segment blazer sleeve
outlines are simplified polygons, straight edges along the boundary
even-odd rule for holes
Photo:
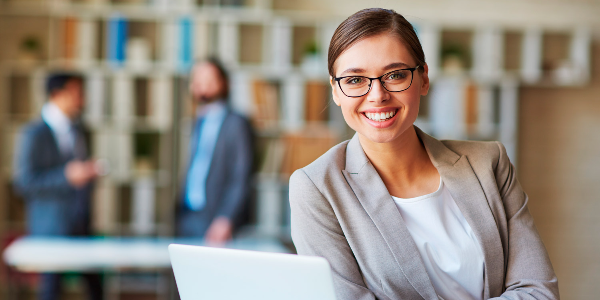
[[[229,165],[231,169],[227,172],[232,176],[227,181],[227,185],[224,190],[224,195],[222,205],[219,210],[218,216],[223,216],[233,221],[237,218],[244,205],[247,200],[249,192],[250,179],[252,170],[253,158],[252,135],[250,126],[245,120],[239,119],[233,131],[235,133],[228,143],[232,156]]]
[[[334,286],[338,300],[372,300],[376,299],[374,295],[365,285],[362,275],[355,258],[331,206],[312,181],[304,171],[301,169],[294,172],[290,179],[289,199],[291,208],[291,235],[298,254],[325,257],[331,265]]]
[[[495,172],[496,179],[507,217],[508,235],[508,256],[505,277],[505,291],[500,297],[492,299],[559,299],[558,282],[545,247],[539,235],[527,206],[528,198],[517,179],[514,167],[510,162],[503,144],[497,143],[500,153]]]
[[[14,166],[14,183],[18,192],[27,198],[46,194],[50,193],[56,195],[63,193],[69,193],[72,189],[65,175],[64,169],[66,165],[64,164],[51,168],[43,168],[39,166],[39,151],[43,151],[45,145],[40,145],[40,140],[35,130],[26,130],[23,133],[21,142],[15,152],[16,162]]]

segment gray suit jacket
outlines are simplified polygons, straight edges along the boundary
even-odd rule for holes
[[[299,254],[325,257],[330,262],[338,300],[355,299],[438,299],[414,242],[400,214],[377,171],[370,163],[356,136],[334,147],[310,165],[295,172],[290,179],[290,193],[292,238]],[[483,250],[485,263],[484,298],[517,299],[558,299],[558,283],[545,248],[539,236],[527,207],[528,198],[521,187],[503,146],[497,142],[439,141],[415,128],[430,158],[475,234]]]
[[[24,129],[19,146],[16,150],[16,159],[14,173],[14,184],[18,192],[24,197],[26,202],[27,224],[29,233],[33,235],[80,235],[89,233],[91,184],[83,188],[76,189],[68,183],[64,173],[64,169],[68,161],[75,158],[74,156],[66,157],[61,155],[57,142],[49,126],[41,119],[28,124]],[[86,153],[83,157],[76,157],[83,160],[88,158]],[[79,127],[79,131],[83,136],[83,128]]]
[[[190,236],[203,237],[214,218],[221,216],[227,217],[235,223],[239,223],[239,219],[250,194],[250,183],[253,161],[252,131],[249,123],[245,118],[229,110],[221,128],[215,146],[206,185],[206,205],[201,211],[191,211],[187,209],[183,200],[185,196],[186,180],[183,180],[178,217],[177,233],[181,236]],[[192,156],[196,153],[199,136],[199,132],[195,129],[192,134],[190,152]],[[191,156],[189,164],[194,160]]]

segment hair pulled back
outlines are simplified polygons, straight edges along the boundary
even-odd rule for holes
[[[406,46],[417,65],[423,66],[425,63],[425,56],[422,47],[415,31],[411,23],[406,20],[402,15],[397,13],[393,10],[378,8],[367,8],[359,11],[350,16],[338,26],[333,35],[329,46],[328,55],[328,71],[331,76],[335,78],[334,69],[334,64],[338,57],[347,49],[355,43],[365,38],[377,35],[386,32],[397,36]]]

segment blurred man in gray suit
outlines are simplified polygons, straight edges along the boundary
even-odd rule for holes
[[[190,92],[198,108],[191,138],[189,163],[182,189],[177,226],[178,236],[203,237],[210,244],[222,244],[231,238],[234,225],[238,224],[247,203],[253,156],[252,137],[251,127],[245,118],[231,111],[226,102],[229,91],[227,74],[219,62],[213,58],[196,64],[191,71]]]
[[[92,182],[97,175],[95,163],[89,159],[84,131],[79,118],[84,107],[83,88],[83,81],[80,76],[68,73],[59,73],[49,76],[46,86],[48,100],[41,111],[41,118],[25,126],[16,156],[14,183],[17,190],[24,197],[26,204],[28,234],[36,236],[75,236],[88,235],[90,231],[90,198]],[[40,275],[39,299],[46,300],[58,299],[60,292],[60,274],[49,273]],[[99,274],[84,274],[83,278],[87,281],[91,299],[102,300],[102,289]]]

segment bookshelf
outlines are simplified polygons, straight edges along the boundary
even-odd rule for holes
[[[341,19],[279,9],[283,2],[264,0],[241,1],[231,0],[78,0],[26,1],[0,0],[0,14],[15,23],[16,30],[6,43],[5,60],[1,65],[0,138],[5,147],[1,150],[0,207],[3,215],[0,230],[23,232],[22,202],[11,191],[11,166],[15,142],[22,124],[37,117],[44,101],[43,82],[46,74],[56,69],[71,69],[82,73],[85,79],[87,104],[84,119],[90,130],[93,157],[109,160],[111,173],[97,181],[93,204],[93,227],[99,235],[134,236],[168,236],[174,233],[175,195],[186,167],[194,108],[187,92],[187,72],[194,59],[215,53],[226,64],[231,74],[231,104],[235,110],[250,117],[256,130],[258,171],[255,177],[256,204],[252,232],[258,235],[275,236],[289,242],[288,176],[294,170],[313,160],[333,145],[352,136],[338,107],[331,103],[326,61],[329,40]],[[528,25],[507,27],[484,24],[470,26],[429,22],[415,17],[414,22],[428,62],[432,87],[430,94],[422,99],[417,125],[436,137],[503,141],[512,160],[516,161],[518,90],[521,85],[554,86],[581,86],[589,81],[591,32],[586,27],[545,28]]]

